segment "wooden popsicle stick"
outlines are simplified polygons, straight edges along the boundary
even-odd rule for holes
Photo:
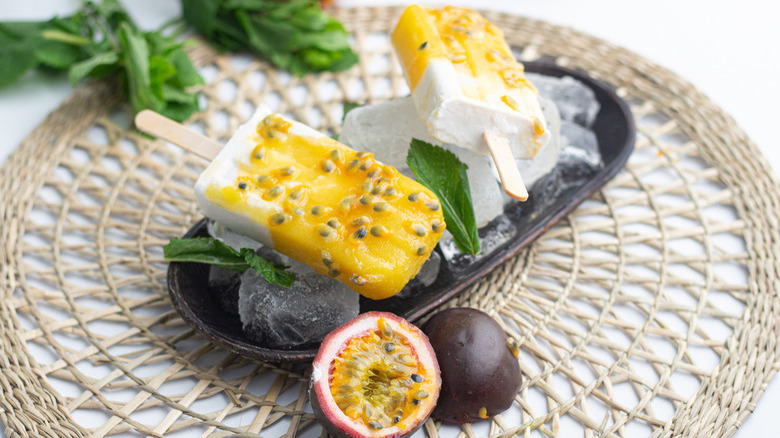
[[[504,191],[511,197],[519,201],[526,201],[528,197],[528,192],[521,175],[516,165],[515,160],[510,148],[507,140],[504,136],[490,132],[485,132],[483,136],[498,171]]]
[[[161,138],[210,161],[214,159],[219,152],[223,148],[222,144],[198,133],[179,123],[151,110],[143,110],[135,116],[135,124],[137,128],[151,135]]]

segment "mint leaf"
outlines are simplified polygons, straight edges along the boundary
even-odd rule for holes
[[[199,237],[183,239],[175,238],[163,247],[164,259],[173,262],[186,262],[210,264],[225,269],[237,271],[243,271],[253,267],[267,282],[290,288],[295,279],[295,274],[285,271],[286,267],[276,265],[257,254],[252,249],[242,248],[239,252],[219,240],[209,237]]]
[[[345,101],[344,103],[343,101],[343,111],[342,122],[344,121],[348,113],[354,109],[358,108],[364,105],[356,102],[349,101]]]
[[[135,112],[148,108],[155,110],[160,110],[161,101],[156,100],[151,90],[150,61],[150,56],[147,43],[141,32],[123,21],[117,30],[117,38],[123,53],[122,61],[125,67],[125,76],[130,102]]]
[[[9,47],[8,46],[0,48],[0,88],[9,85],[15,82],[26,72],[38,64],[34,51],[21,45],[18,45]]]
[[[238,271],[243,271],[249,267],[243,256],[229,246],[218,240],[208,237],[182,239],[175,238],[163,247],[164,258],[169,261],[203,263],[217,266],[221,268]]]
[[[68,78],[73,85],[77,84],[82,79],[91,75],[99,66],[116,66],[119,60],[119,55],[115,52],[101,52],[92,57],[77,63],[71,66],[68,72]]]
[[[278,266],[263,258],[249,248],[242,248],[240,253],[248,264],[259,272],[264,279],[270,283],[279,285],[286,288],[290,288],[295,279],[295,275],[293,273],[285,271],[286,267]]]
[[[441,203],[447,228],[453,236],[455,242],[461,252],[472,254],[478,254],[481,250],[467,175],[467,166],[458,159],[456,155],[442,148],[417,139],[412,139],[407,157],[407,163],[414,173],[418,181],[435,193]]]
[[[174,78],[170,80],[171,85],[180,89],[205,84],[203,79],[193,65],[190,59],[185,51],[181,49],[176,49],[168,54],[168,60],[172,63],[176,70],[176,74]]]

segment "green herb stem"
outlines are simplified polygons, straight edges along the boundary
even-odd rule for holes
[[[41,34],[42,37],[47,40],[56,41],[76,46],[85,46],[93,44],[93,41],[86,37],[65,32],[57,30],[47,29],[49,30],[44,30]]]

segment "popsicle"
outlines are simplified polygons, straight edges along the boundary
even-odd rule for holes
[[[406,162],[410,141],[414,138],[439,146],[456,154],[460,160],[468,166],[467,170],[477,227],[481,228],[504,212],[504,204],[506,200],[491,164],[491,158],[468,149],[440,142],[430,137],[425,126],[419,119],[412,99],[408,96],[367,105],[353,109],[345,116],[339,136],[339,141],[357,150],[372,152],[378,160],[393,166],[407,176],[414,177]],[[524,183],[530,186],[553,169],[557,164],[563,141],[560,135],[561,124],[556,104],[540,95],[539,100],[551,137],[533,159],[515,161],[516,165],[523,177]]]
[[[419,116],[433,138],[487,155],[492,155],[505,188],[510,195],[522,200],[528,196],[523,184],[521,192],[516,186],[522,182],[513,159],[533,159],[550,137],[533,85],[525,79],[523,66],[514,59],[500,29],[473,11],[463,8],[448,6],[442,9],[431,9],[412,4],[405,10],[392,34],[392,42],[399,57]]]
[[[195,198],[203,214],[231,229],[247,236],[346,284],[359,293],[371,299],[384,299],[400,291],[417,273],[437,243],[445,226],[441,207],[435,195],[425,187],[403,175],[392,167],[375,161],[371,153],[356,151],[303,124],[273,113],[262,105],[247,123],[242,125],[200,176],[195,185]]]

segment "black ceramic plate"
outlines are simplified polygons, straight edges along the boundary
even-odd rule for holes
[[[492,222],[479,233],[498,226],[513,237],[490,251],[488,255],[475,258],[467,256],[458,258],[454,263],[443,263],[436,281],[405,299],[395,297],[380,301],[361,299],[360,311],[379,310],[393,312],[413,322],[477,281],[502,262],[513,256],[618,173],[627,160],[633,148],[635,137],[635,125],[629,109],[608,85],[594,79],[583,72],[544,63],[525,63],[526,71],[557,77],[568,76],[574,77],[593,90],[600,106],[593,128],[598,140],[603,166],[587,176],[585,183],[576,184],[562,190],[549,190],[544,177],[532,187],[528,203],[512,203],[505,209],[505,218]],[[313,360],[317,347],[286,350],[265,348],[244,336],[239,318],[223,310],[208,286],[208,266],[194,263],[171,263],[168,272],[168,285],[173,304],[186,322],[216,344],[244,356],[272,362],[303,362]],[[184,237],[206,236],[206,219],[196,224]]]

